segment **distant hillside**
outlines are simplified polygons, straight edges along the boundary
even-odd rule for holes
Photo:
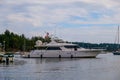
[[[79,45],[80,47],[94,49],[106,49],[108,51],[114,51],[118,49],[118,44],[105,43],[95,44],[91,43],[77,42],[72,42]]]

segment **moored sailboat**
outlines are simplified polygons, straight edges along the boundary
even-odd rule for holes
[[[117,36],[117,44],[116,42],[117,47],[116,51],[113,52],[114,55],[120,55],[120,51],[119,40],[119,27],[118,25]]]

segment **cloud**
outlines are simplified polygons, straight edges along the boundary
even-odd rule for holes
[[[103,42],[110,43],[114,43],[116,33],[117,29],[117,27],[110,26],[108,27],[97,26],[94,26],[90,27],[82,27],[72,28],[74,27],[69,28],[69,31],[68,28],[63,28],[58,31],[57,35],[64,39],[68,41],[76,41],[85,42],[100,43],[105,43]]]
[[[10,21],[24,23],[28,23],[36,27],[37,26],[42,26],[42,23],[40,23],[40,19],[34,18],[36,19],[32,18],[30,18],[23,15],[25,14],[12,14],[8,16],[8,20]]]
[[[71,23],[72,19],[72,17],[76,16],[78,17],[82,17],[81,19],[77,20],[72,21],[77,24],[80,20],[80,24],[85,23],[103,23],[111,23],[111,20],[115,19],[114,20],[116,25],[116,20],[118,24],[119,22],[120,21],[116,19],[116,16],[119,16],[119,11],[118,13],[115,9],[114,11],[114,7],[118,6],[119,3],[116,2],[112,0],[104,0],[98,1],[94,0],[90,1],[92,0],[66,0],[62,1],[50,0],[52,1],[46,0],[42,1],[38,0],[24,1],[23,0],[19,1],[17,0],[17,2],[15,1],[9,1],[5,3],[12,4],[17,4],[19,3],[19,8],[22,11],[18,13],[21,14],[21,18],[26,19],[25,17],[31,16],[28,18],[29,20],[30,21],[26,20],[26,22],[29,22],[33,24],[33,26],[38,26],[42,24],[48,23],[60,23],[66,21]],[[12,10],[14,15],[19,14],[16,12],[13,11],[15,10]],[[25,8],[24,13],[21,9]],[[82,19],[84,19],[87,21],[82,21]],[[23,7],[24,8],[20,8],[22,5]],[[23,16],[23,14],[26,15],[28,16]],[[96,18],[95,15],[100,17],[98,17]],[[13,6],[13,7],[17,7],[15,6],[17,5]],[[23,5],[23,4],[24,2],[24,7]],[[118,7],[117,11],[119,9]],[[26,7],[25,5],[26,3]],[[12,9],[14,8],[10,8]],[[40,22],[41,24],[39,24]]]
[[[70,40],[77,40],[93,42],[98,41],[95,39],[99,38],[98,35],[103,43],[107,39],[103,40],[105,38],[111,39],[113,38],[109,35],[113,35],[111,34],[114,33],[109,31],[115,29],[110,27],[116,26],[120,24],[120,0],[102,0],[98,1],[94,0],[30,0],[32,1],[26,0],[1,0],[0,3],[0,28],[1,28],[3,32],[6,28],[19,33],[23,33],[29,36],[35,35],[39,33],[39,35],[43,34],[45,30],[46,31],[53,33],[55,32],[55,27],[60,28],[60,29],[56,31],[61,32],[61,36],[64,35],[65,35],[64,39],[68,40],[72,37],[70,36],[75,37]],[[79,35],[84,37],[76,37],[76,35],[79,36]],[[107,35],[100,34],[103,33]],[[87,35],[91,37],[86,37]],[[112,40],[108,42],[113,42]],[[95,37],[97,38],[94,39],[94,36]],[[72,33],[74,32],[75,34]],[[108,32],[109,34],[106,33]],[[80,34],[79,32],[80,30]]]

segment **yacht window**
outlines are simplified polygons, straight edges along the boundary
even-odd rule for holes
[[[63,46],[66,48],[78,48],[78,46]]]
[[[47,50],[61,50],[61,48],[59,47],[48,47]]]
[[[48,48],[46,47],[37,47],[34,49],[42,50],[46,50]]]

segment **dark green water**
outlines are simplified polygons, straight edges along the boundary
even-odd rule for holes
[[[111,53],[107,53],[109,54],[101,54],[96,57],[98,58],[72,58],[74,59],[66,58],[60,58],[62,59],[54,58],[47,58],[43,59],[35,58],[29,59],[31,58],[24,58],[16,57],[14,62],[13,63],[9,63],[9,65],[7,65],[4,63],[0,64],[0,80],[119,80],[120,78],[120,56],[115,56]]]

